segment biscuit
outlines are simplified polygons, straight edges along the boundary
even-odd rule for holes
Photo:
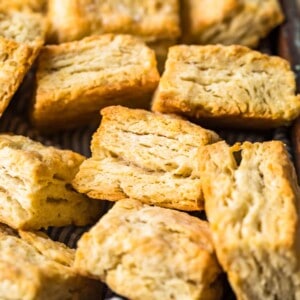
[[[50,240],[46,235],[41,233],[25,232],[10,234],[8,230],[1,230],[0,239],[0,299],[49,300],[74,299],[98,299],[101,292],[101,283],[81,276],[73,269],[73,263],[75,256],[75,250],[71,249],[60,243]]]
[[[34,51],[39,51],[44,43],[47,29],[47,24],[42,15],[37,13],[21,12],[15,11],[11,11],[6,13],[0,12],[0,35],[5,38],[13,40],[21,44],[25,44],[32,47]]]
[[[4,11],[15,10],[20,11],[39,12],[45,12],[47,5],[47,1],[49,0],[0,0],[0,11]]]
[[[56,149],[52,147],[46,147],[39,143],[22,136],[13,136],[2,134],[0,140],[0,221],[14,228],[33,229],[46,228],[50,226],[63,226],[73,224],[80,226],[90,224],[96,221],[100,217],[101,207],[99,201],[94,201],[76,192],[71,186],[71,182],[85,157],[71,151]]]
[[[223,44],[227,45],[234,44],[238,44],[250,47],[256,47],[260,39],[266,37],[269,32],[283,21],[283,15],[278,0],[187,0],[182,0],[183,20],[183,41],[187,43],[208,44]]]
[[[202,179],[206,213],[211,227],[214,243],[220,264],[228,274],[229,281],[235,292],[237,299],[264,299],[300,299],[299,249],[300,241],[299,222],[298,218],[300,194],[294,169],[283,143],[278,141],[258,143],[252,144],[248,142],[230,147],[223,142],[205,147],[199,150],[201,179]]]
[[[25,75],[33,63],[35,58],[38,53],[35,48],[30,47],[29,45],[16,43],[16,42],[12,40],[8,40],[0,36],[0,66],[1,72],[0,83],[1,87],[0,94],[0,118],[8,105],[21,83]]]
[[[198,120],[202,124],[217,127],[217,126],[260,129],[277,127],[290,124],[300,113],[300,95],[295,96],[296,87],[294,74],[291,70],[287,61],[278,57],[269,56],[242,46],[223,46],[219,45],[197,46],[182,46],[170,47],[166,65],[166,69],[162,77],[152,105],[152,110],[165,113],[178,113]]]
[[[145,44],[128,35],[117,35],[108,34],[100,36],[89,37],[80,41],[44,47],[41,51],[39,58],[37,74],[37,87],[35,101],[33,106],[32,119],[35,126],[43,131],[73,128],[99,119],[99,110],[104,107],[115,104],[121,104],[134,107],[148,107],[153,92],[157,86],[159,80],[159,76],[156,66],[155,56],[152,50],[145,46]]]
[[[203,208],[200,178],[198,174],[197,163],[197,151],[200,146],[212,143],[220,139],[217,134],[174,116],[155,114],[147,111],[130,109],[118,106],[105,108],[101,111],[102,117],[101,125],[93,137],[91,146],[92,156],[83,163],[73,182],[73,186],[81,193],[86,193],[89,197],[104,200],[116,201],[125,198],[134,198],[146,203],[184,210],[198,210]]]
[[[74,266],[76,270],[85,275],[100,279],[116,292],[130,299],[160,300],[191,299],[215,300],[220,299],[222,292],[222,285],[220,277],[221,271],[215,256],[208,223],[184,213],[168,209],[145,205],[138,201],[130,199],[118,201],[112,208],[89,232],[84,234],[78,243]]]
[[[64,42],[78,40],[87,36],[107,33],[130,34],[142,39],[150,47],[155,51],[157,57],[159,70],[163,71],[168,46],[175,45],[181,32],[180,28],[179,5],[179,0],[146,0],[142,1],[138,0],[109,0],[99,1],[83,0],[79,1],[67,0],[50,0],[48,14],[51,26],[49,37],[49,41],[54,42]]]
[[[101,1],[83,0],[74,2],[73,0],[49,0],[49,6],[48,15],[50,20],[53,39],[60,43],[78,40],[84,37],[97,34],[110,33],[120,33],[131,34],[139,37],[148,42],[160,40],[172,40],[177,39],[180,33],[179,20],[179,7],[178,0],[168,0],[164,1],[158,0],[146,0],[142,1],[136,0],[107,0]]]

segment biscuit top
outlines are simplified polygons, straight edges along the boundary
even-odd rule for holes
[[[110,224],[110,231],[118,230],[122,232],[124,228],[125,233],[130,227],[140,238],[144,237],[146,239],[151,236],[161,236],[169,240],[169,244],[175,246],[178,242],[175,237],[179,238],[184,237],[192,243],[195,243],[199,248],[212,253],[214,252],[208,223],[185,213],[174,210],[146,205],[136,200],[126,199],[117,202],[114,207],[103,219],[102,225],[105,227],[106,225]],[[97,226],[96,228],[92,231],[97,231]],[[109,235],[109,231],[104,234]],[[135,236],[131,233],[133,237]],[[123,235],[128,237],[128,235]]]
[[[169,277],[180,276],[179,269],[184,267],[183,273],[188,273],[191,279],[199,280],[199,270],[202,270],[201,263],[205,269],[208,264],[212,262],[211,268],[207,270],[206,278],[214,277],[219,270],[214,255],[214,248],[212,242],[210,230],[207,222],[191,216],[185,213],[174,210],[146,205],[136,200],[131,199],[119,200],[110,211],[87,233],[78,242],[79,251],[76,252],[76,259],[79,265],[81,257],[84,253],[84,247],[92,245],[87,243],[91,243],[95,246],[96,241],[101,242],[102,264],[101,268],[110,270],[109,267],[117,258],[120,251],[125,255],[126,251],[129,257],[133,254],[138,261],[144,260],[145,264],[140,266],[141,269],[149,265],[149,270],[145,269],[145,272],[154,272],[159,266],[155,264],[155,259],[158,263],[163,256],[167,267],[169,264],[168,273],[174,267],[178,271]],[[190,258],[190,264],[186,264],[182,257]],[[178,249],[187,249],[186,253],[177,252]],[[153,256],[154,264],[148,258]]]
[[[219,136],[212,131],[203,128],[178,117],[174,115],[165,115],[157,113],[152,113],[144,110],[134,109],[118,106],[111,106],[101,110],[102,120],[101,125],[92,138],[91,148],[94,158],[112,155],[126,162],[131,162],[135,165],[153,172],[170,172],[180,176],[197,176],[197,162],[193,158],[197,153],[197,149],[202,145],[213,143],[219,140]]]
[[[60,100],[63,92],[67,98],[74,93],[74,87],[86,85],[91,90],[102,86],[109,88],[112,78],[115,85],[132,80],[133,85],[135,80],[143,83],[149,81],[157,82],[159,78],[154,52],[150,49],[142,42],[131,36],[127,35],[119,35],[105,34],[107,35],[89,37],[79,41],[57,45],[47,46],[42,49],[39,58],[39,69],[37,74],[38,84],[38,95],[51,93],[54,98]],[[58,86],[60,90],[60,94],[56,92]],[[85,73],[86,79],[82,78]]]
[[[300,101],[299,96],[295,96],[296,86],[294,74],[291,70],[288,62],[280,57],[269,56],[242,46],[235,45],[231,46],[214,45],[202,46],[189,46],[181,45],[170,48],[166,65],[166,69],[159,84],[159,91],[153,105],[153,110],[164,111],[169,102],[172,108],[166,112],[172,112],[173,105],[181,111],[194,116],[232,116],[256,117],[283,118],[290,120],[298,116],[300,112]]]
[[[54,177],[54,178],[68,181],[72,180],[78,170],[79,166],[84,159],[84,157],[74,152],[67,150],[60,150],[53,147],[47,147],[26,137],[15,135],[14,136],[2,134],[0,136],[0,156],[5,164],[5,159],[13,161],[14,159],[18,163],[15,167],[31,175],[31,179],[34,183],[35,180],[39,182]]]
[[[146,41],[169,38],[174,39],[178,37],[180,33],[179,22],[179,7],[178,0],[169,0],[165,1],[157,0],[110,0],[102,1],[82,0],[74,2],[73,0],[64,0],[63,4],[58,0],[50,0],[49,7],[50,17],[58,32],[59,40],[66,41],[70,41],[84,37],[92,34],[113,33],[124,33],[133,34],[142,38]]]
[[[42,44],[44,43],[45,36],[47,28],[46,23],[44,19],[41,14],[35,13],[25,12],[11,11],[6,13],[0,12],[0,35],[8,39],[11,39],[19,43],[25,43],[29,45]]]

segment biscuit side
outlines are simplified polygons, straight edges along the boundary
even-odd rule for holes
[[[0,36],[0,59],[1,77],[0,81],[2,88],[0,94],[0,116],[1,116],[9,104],[13,96],[17,90],[27,72],[33,63],[38,53],[30,47],[24,44],[19,44],[11,40],[8,40]]]

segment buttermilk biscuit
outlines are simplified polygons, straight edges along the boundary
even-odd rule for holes
[[[117,35],[107,34],[100,36],[89,37],[80,41],[44,47],[40,53],[37,74],[37,85],[36,96],[32,116],[33,121],[37,128],[45,131],[70,128],[89,123],[94,120],[99,118],[99,110],[106,106],[116,104],[123,104],[127,106],[142,107],[148,106],[151,96],[159,81],[159,76],[156,66],[155,54],[140,41],[128,35]]]
[[[0,11],[4,11],[14,10],[21,11],[44,12],[46,10],[47,2],[49,0],[0,0]]]
[[[176,40],[180,33],[179,20],[179,9],[178,0],[168,0],[164,1],[158,0],[106,0],[102,1],[84,0],[79,1],[67,0],[50,0],[48,14],[51,23],[51,27],[53,38],[59,42],[63,42],[77,40],[90,35],[108,33],[123,33],[132,34],[141,38],[145,41],[150,42],[160,40]]]
[[[283,22],[283,15],[278,0],[182,0],[183,20],[183,40],[190,43],[209,44],[215,44],[219,43],[228,45],[233,44],[239,44],[251,47],[256,47],[260,39],[264,37],[275,27]]]
[[[220,299],[222,292],[222,285],[220,277],[221,270],[215,257],[208,223],[191,216],[185,213],[167,209],[145,205],[135,200],[128,199],[119,201],[89,232],[84,234],[78,244],[74,266],[81,274],[100,279],[109,285],[116,292],[130,299],[160,300],[191,299],[215,300]]]
[[[131,34],[138,37],[148,44],[155,52],[157,57],[159,69],[162,72],[167,54],[168,46],[176,44],[178,38],[180,34],[179,15],[179,0],[167,0],[163,1],[159,0],[106,0],[102,1],[84,0],[79,1],[69,0],[50,0],[48,14],[51,26],[49,41],[58,42],[63,42],[77,40],[87,36],[106,33],[122,33]]]
[[[35,13],[25,12],[11,11],[6,13],[0,12],[0,35],[7,39],[13,40],[21,44],[25,44],[32,47],[34,51],[39,51],[44,43],[47,29],[46,22],[41,14]]]
[[[94,134],[91,147],[92,157],[83,163],[73,182],[73,186],[81,193],[85,193],[92,198],[115,201],[125,198],[134,198],[146,203],[155,204],[161,206],[186,210],[198,210],[203,208],[203,202],[200,184],[200,179],[197,168],[198,162],[196,158],[199,147],[219,140],[217,134],[174,116],[156,114],[142,110],[137,110],[116,106],[106,108],[101,111],[102,121],[98,131]]]
[[[91,224],[99,218],[100,212],[100,203],[89,199],[73,190],[71,182],[85,157],[71,151],[56,149],[52,147],[46,147],[39,143],[22,136],[12,136],[2,134],[0,137],[0,221],[14,228],[36,229],[51,226],[63,226],[71,224],[82,225]]]
[[[223,268],[228,274],[229,281],[237,296],[237,299],[262,300],[285,299],[285,300],[300,299],[300,278],[299,265],[300,237],[298,216],[299,212],[299,189],[294,169],[283,144],[278,141],[261,143],[247,143],[230,147],[223,142],[201,148],[199,155],[201,159],[200,166],[206,213],[212,229],[213,239],[219,261]]]
[[[12,40],[10,40],[0,37],[0,79],[0,83],[1,87],[0,92],[0,118],[7,107],[11,99],[21,83],[25,75],[31,66],[38,52],[30,46],[22,43],[20,44]],[[0,29],[1,31],[1,24]]]
[[[300,114],[300,97],[295,95],[296,88],[294,75],[287,61],[277,57],[268,56],[261,53],[242,46],[186,46],[182,45],[170,48],[166,65],[166,70],[161,79],[152,107],[153,111],[168,113],[179,113],[196,119],[211,126],[243,127],[248,128],[270,128],[288,124]]]
[[[81,276],[72,267],[75,255],[75,250],[71,249],[60,243],[50,240],[45,234],[39,233],[26,232],[12,233],[8,230],[4,230],[0,229],[0,299],[7,299],[38,300],[64,300],[79,299],[83,300],[88,299],[98,299],[101,292],[101,283]]]

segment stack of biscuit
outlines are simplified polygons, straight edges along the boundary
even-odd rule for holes
[[[86,126],[98,127],[91,139],[91,156],[87,158],[76,152],[44,145],[25,136],[0,133],[0,299],[38,299],[102,299],[102,281],[118,294],[131,299],[188,299],[213,300],[224,299],[226,277],[238,299],[300,299],[299,216],[300,193],[294,168],[284,144],[278,141],[228,144],[213,130],[227,128],[234,132],[238,129],[267,130],[290,125],[300,114],[300,96],[296,94],[295,78],[288,62],[279,57],[270,56],[251,49],[284,19],[277,0],[154,1],[120,0],[106,1],[42,0],[10,1],[9,6],[0,0],[0,60],[1,66],[0,117],[5,114],[15,94],[27,74],[34,74],[33,94],[26,118],[41,135],[60,135],[63,130],[80,130]],[[44,232],[48,227],[92,226],[80,239],[76,250],[50,239]],[[113,208],[104,212],[108,200]],[[181,41],[187,45],[176,45]]]

